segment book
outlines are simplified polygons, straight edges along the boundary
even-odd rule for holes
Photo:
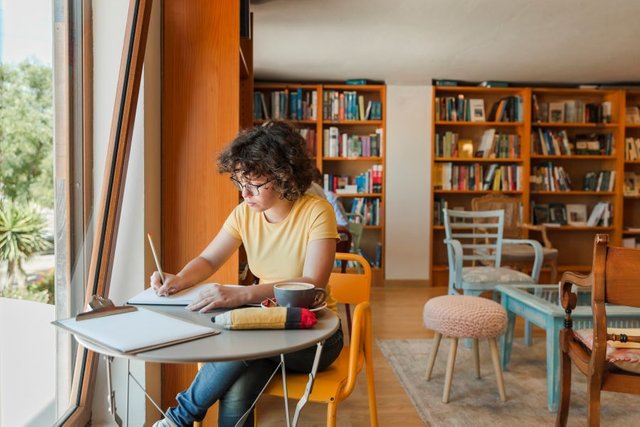
[[[345,81],[345,84],[350,85],[365,85],[367,84],[367,80],[365,79],[349,79]]]
[[[193,323],[143,308],[132,311],[106,316],[90,318],[86,320],[67,319],[51,322],[57,326],[63,328],[88,341],[115,351],[127,354],[132,354],[173,345],[205,337],[220,334],[219,330]]]
[[[533,208],[533,212],[534,224],[544,224],[549,222],[549,205],[545,204],[535,204]]]
[[[485,80],[478,84],[479,87],[496,88],[505,88],[509,86],[507,82],[501,81],[497,81]]]

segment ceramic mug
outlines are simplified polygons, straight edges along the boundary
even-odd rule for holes
[[[327,295],[326,291],[321,288],[317,288],[312,284],[301,282],[287,282],[274,285],[274,296],[279,306],[286,307],[292,307],[311,308],[319,305],[326,301]]]

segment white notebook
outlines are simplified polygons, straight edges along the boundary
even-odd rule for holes
[[[134,311],[83,320],[78,321],[74,318],[52,322],[54,324],[70,331],[87,340],[107,348],[124,353],[133,354],[149,350],[168,346],[220,333],[219,330],[204,326],[142,308]]]
[[[200,294],[213,286],[213,283],[203,283],[186,289],[177,293],[167,296],[157,296],[154,289],[150,287],[127,301],[127,304],[132,305],[165,305],[186,306],[195,300]],[[231,284],[226,284],[222,286],[229,286],[236,287],[241,285]]]
[[[134,305],[166,305],[187,306],[197,298],[200,293],[212,287],[212,283],[204,283],[186,289],[180,292],[167,296],[157,296],[154,289],[150,287],[127,301],[127,304]]]

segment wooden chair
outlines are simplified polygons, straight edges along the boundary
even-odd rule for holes
[[[375,394],[372,350],[373,342],[371,324],[370,294],[371,284],[371,268],[366,260],[359,255],[347,253],[336,253],[336,260],[357,262],[362,268],[362,274],[335,272],[331,274],[329,281],[332,296],[339,303],[355,304],[352,326],[352,334],[349,345],[344,347],[337,360],[327,370],[317,373],[312,391],[309,397],[309,401],[327,404],[327,426],[336,426],[337,405],[351,394],[356,384],[357,377],[364,365],[366,371],[370,419],[371,426],[378,426],[376,398]],[[287,385],[289,397],[299,398],[303,395],[309,378],[308,374],[287,373]],[[271,395],[283,397],[283,387],[281,377],[276,377],[268,386],[264,393]]]
[[[547,266],[550,271],[549,283],[557,283],[557,266],[558,250],[554,248],[547,235],[546,226],[526,224],[521,221],[521,204],[520,199],[500,194],[488,194],[488,195],[472,199],[471,203],[473,211],[497,210],[501,209],[505,211],[504,228],[504,237],[510,239],[517,239],[522,238],[525,231],[540,232],[540,240],[543,245],[543,266]],[[514,244],[507,244],[502,246],[502,265],[515,267],[519,269],[529,269],[534,262],[535,254],[533,249],[530,245]]]
[[[492,291],[499,284],[529,284],[537,283],[542,262],[542,248],[539,242],[526,239],[503,239],[504,221],[504,210],[484,211],[460,211],[444,209],[445,241],[447,246],[449,269],[449,294],[456,294],[460,293],[477,296],[486,291]],[[531,275],[501,266],[502,250],[504,243],[512,244],[526,244],[532,246],[535,256]],[[477,262],[482,265],[473,265]]]
[[[561,303],[566,312],[565,327],[560,334],[561,358],[561,398],[555,426],[566,426],[570,401],[571,385],[571,361],[587,378],[588,409],[587,414],[588,426],[598,426],[600,422],[600,399],[601,391],[612,391],[624,393],[640,394],[640,348],[628,349],[626,355],[622,357],[626,363],[620,361],[621,354],[612,350],[607,341],[626,343],[640,343],[640,336],[629,336],[625,334],[608,333],[606,304],[610,304],[640,307],[640,249],[608,246],[609,240],[607,235],[599,234],[595,239],[593,260],[591,273],[587,276],[566,271],[560,280]],[[571,291],[574,286],[591,288],[591,298],[593,314],[593,330],[573,331],[572,326],[571,311],[575,309],[577,304],[577,295]],[[592,339],[584,338],[591,335]]]

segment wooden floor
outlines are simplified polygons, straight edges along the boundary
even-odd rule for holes
[[[432,297],[446,294],[446,287],[438,288],[387,286],[372,288],[372,306],[374,339],[409,339],[430,338],[433,334],[424,328],[422,321],[422,310],[425,302]],[[378,407],[379,426],[400,426],[407,427],[423,425],[413,406],[378,347],[374,345],[375,382]],[[367,400],[366,382],[361,372],[361,378],[353,394],[338,406],[337,425],[341,427],[358,426],[366,426],[370,424]],[[260,426],[284,426],[284,414],[282,401],[274,398],[266,397],[261,400],[258,411]],[[299,426],[326,426],[326,405],[310,403],[304,409]],[[296,402],[292,400],[290,404],[293,409]],[[416,363],[426,363],[426,361],[416,361]]]

